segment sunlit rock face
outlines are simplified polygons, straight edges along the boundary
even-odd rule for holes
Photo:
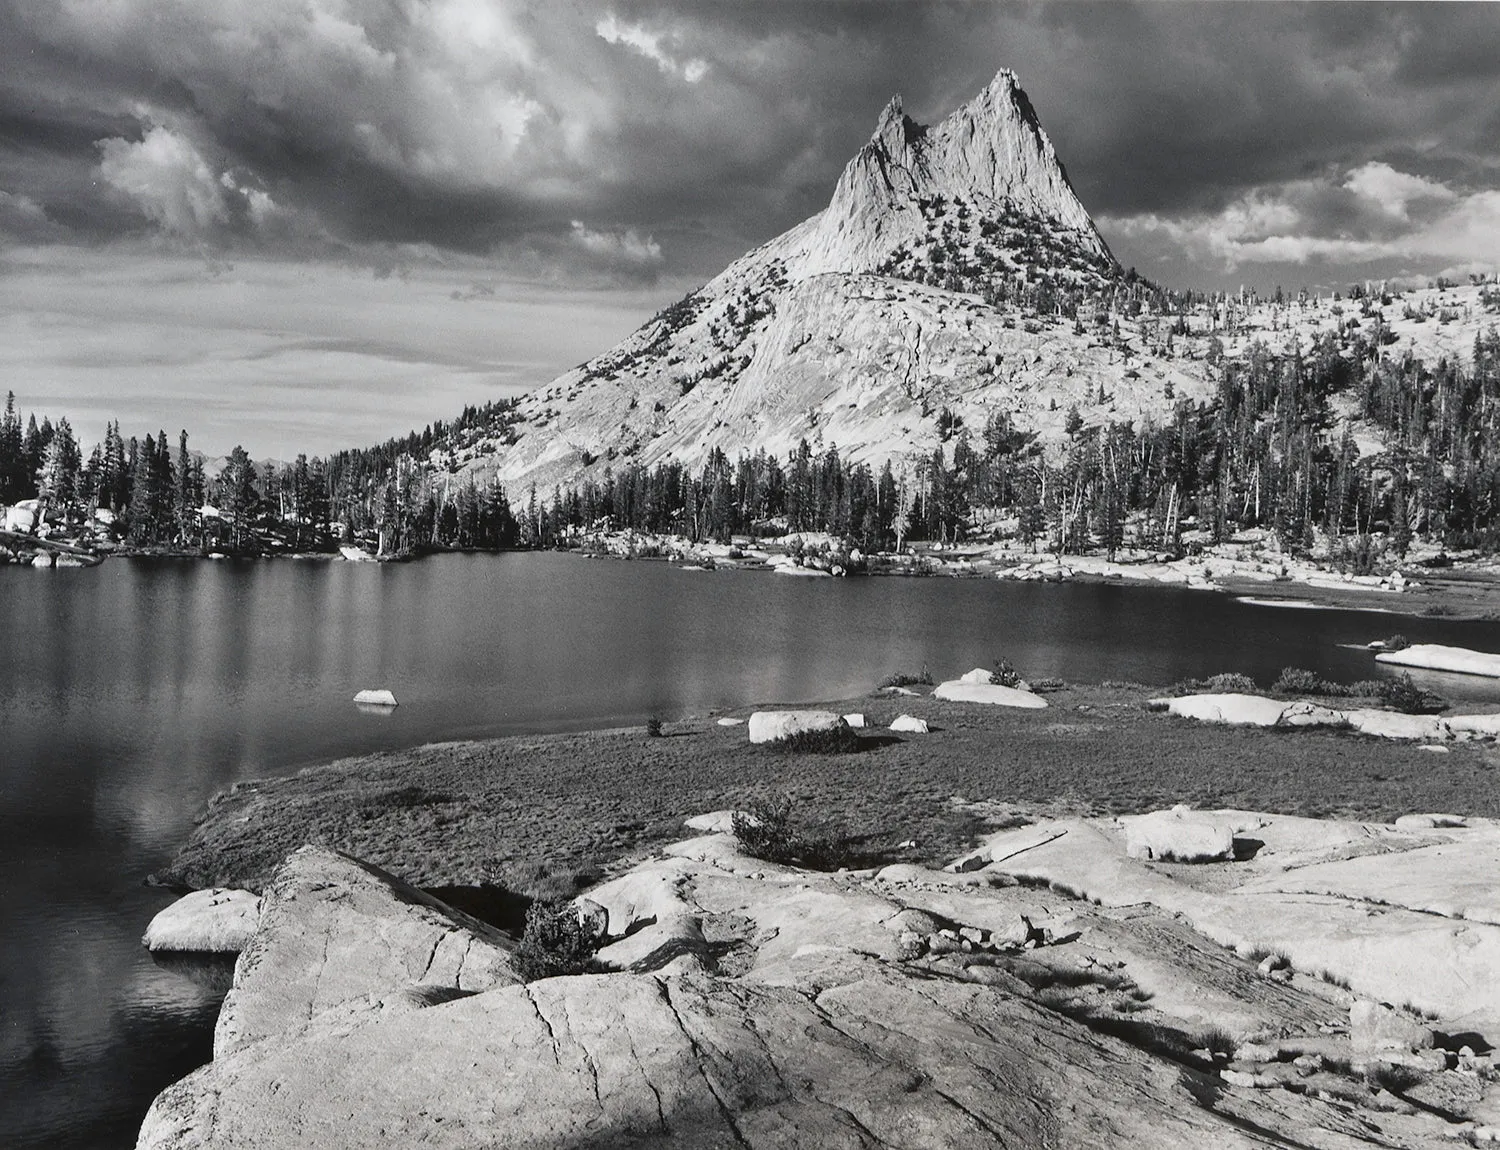
[[[1141,372],[1126,365],[1119,353],[1059,318],[1029,323],[1008,299],[1043,280],[1093,293],[1107,289],[1120,270],[1079,199],[1016,76],[1003,70],[988,87],[933,128],[912,121],[895,98],[880,115],[871,139],[847,164],[825,210],[737,260],[717,277],[604,353],[522,400],[518,420],[503,440],[482,438],[451,449],[434,461],[510,487],[568,485],[635,463],[652,465],[672,458],[696,467],[713,451],[784,454],[804,439],[873,465],[931,452],[942,439],[937,417],[945,409],[977,428],[997,409],[1010,411],[1021,427],[1059,434],[1068,407],[1092,404],[1107,390],[1115,418],[1140,418],[1170,410],[1166,396],[1208,394],[1204,371],[1186,359]]]

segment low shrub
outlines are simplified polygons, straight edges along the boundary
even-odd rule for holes
[[[1212,1053],[1232,1057],[1237,1048],[1236,1040],[1232,1034],[1221,1026],[1211,1026],[1193,1036],[1198,1049],[1207,1049]]]
[[[1207,686],[1210,691],[1221,693],[1237,693],[1252,692],[1256,690],[1256,685],[1253,679],[1243,674],[1237,673],[1222,673],[1210,677],[1207,681]]]
[[[861,750],[864,744],[860,736],[845,724],[841,723],[832,729],[798,731],[765,744],[772,749],[778,751],[807,754],[843,754]]]
[[[888,675],[878,683],[879,688],[898,687],[917,685],[933,685],[934,679],[930,671],[925,666],[919,674],[915,674],[900,672]]]
[[[1188,679],[1180,681],[1171,688],[1171,693],[1176,695],[1202,693],[1250,693],[1258,689],[1253,679],[1248,676],[1237,673],[1220,673],[1205,679]]]
[[[645,726],[646,734],[650,737],[661,737],[663,732],[663,725],[662,720],[658,717],[653,715],[647,719]]]
[[[1018,670],[1006,659],[998,656],[993,663],[993,669],[990,676],[992,684],[1013,688],[1017,687],[1023,682],[1023,678]]]
[[[1446,700],[1416,685],[1407,674],[1395,679],[1360,680],[1348,685],[1324,679],[1309,670],[1289,667],[1283,670],[1273,686],[1280,693],[1348,698],[1374,698],[1395,710],[1410,714],[1429,714],[1441,712],[1448,706]]]
[[[1396,1095],[1401,1095],[1423,1082],[1425,1077],[1421,1072],[1410,1066],[1380,1062],[1374,1062],[1366,1068],[1366,1080],[1373,1087],[1377,1087]]]
[[[562,899],[542,898],[534,901],[528,909],[523,936],[512,958],[514,970],[526,982],[553,977],[598,972],[601,968],[594,957],[603,939],[582,921],[576,907]]]
[[[852,847],[846,835],[824,828],[810,830],[794,825],[792,819],[793,801],[784,795],[779,798],[748,803],[745,810],[738,810],[733,814],[732,830],[741,848],[747,855],[781,865],[799,866],[805,869],[831,871],[849,865],[853,858]]]
[[[1044,694],[1060,692],[1068,688],[1067,682],[1061,679],[1048,677],[1032,680],[1030,684],[1031,692],[1039,694]]]
[[[1433,714],[1441,712],[1448,706],[1447,701],[1414,683],[1409,674],[1403,674],[1399,679],[1383,680],[1382,701],[1394,710],[1409,714]]]
[[[1290,694],[1325,694],[1330,693],[1322,689],[1327,682],[1312,671],[1300,668],[1285,667],[1273,684],[1272,690]]]
[[[1391,652],[1403,650],[1410,646],[1409,640],[1403,635],[1398,633],[1392,635],[1384,640],[1381,645],[1384,651]]]

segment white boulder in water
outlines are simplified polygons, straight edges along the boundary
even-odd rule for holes
[[[1415,644],[1398,651],[1385,651],[1376,656],[1377,662],[1440,671],[1460,673],[1500,679],[1500,654],[1487,653],[1464,648],[1433,644]]]
[[[819,710],[791,710],[787,711],[756,711],[750,716],[748,726],[749,739],[751,743],[764,743],[773,742],[802,732],[834,730],[842,724],[842,719],[831,712]]]
[[[214,888],[193,891],[155,915],[141,940],[150,951],[236,953],[244,949],[257,927],[260,903],[259,897],[247,890]]]
[[[393,693],[387,689],[366,689],[358,692],[354,697],[354,703],[387,707],[396,707],[398,703]]]
[[[367,551],[355,546],[343,545],[339,549],[342,558],[348,561],[361,562],[376,562],[376,557]]]

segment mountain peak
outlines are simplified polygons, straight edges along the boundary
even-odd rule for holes
[[[986,220],[1019,214],[1063,232],[1090,257],[1111,260],[1108,250],[1074,191],[1026,93],[1013,72],[1002,68],[986,88],[931,130],[907,117],[899,96],[893,97],[881,113],[871,138],[846,167],[810,241],[801,274],[872,271],[887,265],[898,249],[920,240],[929,222],[924,214],[934,200],[963,204]]]

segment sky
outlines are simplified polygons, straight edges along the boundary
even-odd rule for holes
[[[374,443],[478,403],[529,390],[598,352],[745,251],[818,211],[893,93],[916,120],[935,123],[1007,66],[1018,73],[1081,198],[1122,263],[1174,288],[1334,287],[1365,280],[1500,270],[1500,5],[966,3],[688,0],[0,0],[0,388],[15,390],[20,408],[68,418],[89,443],[116,417],[126,435],[183,428],[211,455],[242,443],[257,459]]]

